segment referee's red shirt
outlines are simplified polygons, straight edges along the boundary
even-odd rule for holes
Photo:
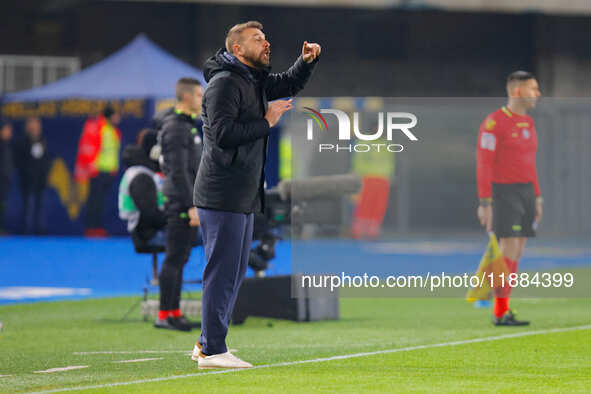
[[[536,156],[538,141],[537,135],[533,119],[528,115],[522,116],[510,111],[507,107],[503,107],[488,116],[482,123],[479,131],[477,151],[477,171],[478,193],[479,198],[489,198],[492,194],[492,183],[510,184],[515,183],[533,183],[537,197],[541,194],[539,186],[536,165]]]

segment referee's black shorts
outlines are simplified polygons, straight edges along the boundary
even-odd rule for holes
[[[525,183],[503,184],[493,183],[492,188],[493,210],[493,231],[499,238],[516,237],[535,237],[535,232],[534,223],[536,215],[536,197],[534,188],[532,183]]]

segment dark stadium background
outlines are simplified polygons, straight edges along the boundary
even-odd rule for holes
[[[519,68],[529,69],[540,78],[544,95],[585,96],[591,91],[591,78],[583,68],[591,58],[591,25],[589,17],[552,15],[533,13],[452,12],[421,7],[384,9],[262,6],[140,2],[113,2],[78,0],[1,1],[0,53],[72,56],[80,57],[83,68],[100,60],[129,42],[140,32],[146,32],[152,40],[176,56],[197,67],[221,45],[226,29],[237,21],[255,19],[262,21],[272,46],[274,67],[279,70],[291,65],[303,37],[323,43],[323,66],[317,70],[314,81],[304,92],[310,96],[444,96],[504,96],[503,80],[509,72]]]

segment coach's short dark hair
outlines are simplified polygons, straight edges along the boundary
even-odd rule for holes
[[[244,30],[248,28],[254,28],[258,29],[262,31],[263,30],[263,26],[260,22],[256,21],[250,21],[235,25],[228,31],[225,42],[226,51],[231,54],[233,54],[233,45],[241,42],[241,35]]]
[[[519,70],[521,71],[515,71],[508,75],[507,80],[507,84],[509,84],[515,82],[523,82],[531,79],[535,79],[535,77],[531,72],[525,71]]]
[[[185,93],[192,93],[195,86],[201,86],[201,83],[196,79],[188,77],[183,77],[178,80],[176,84],[175,91],[176,99],[181,102]]]

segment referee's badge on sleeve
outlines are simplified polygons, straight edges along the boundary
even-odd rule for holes
[[[483,132],[481,136],[480,145],[481,148],[486,150],[495,151],[496,145],[496,139],[495,135],[491,133]]]

